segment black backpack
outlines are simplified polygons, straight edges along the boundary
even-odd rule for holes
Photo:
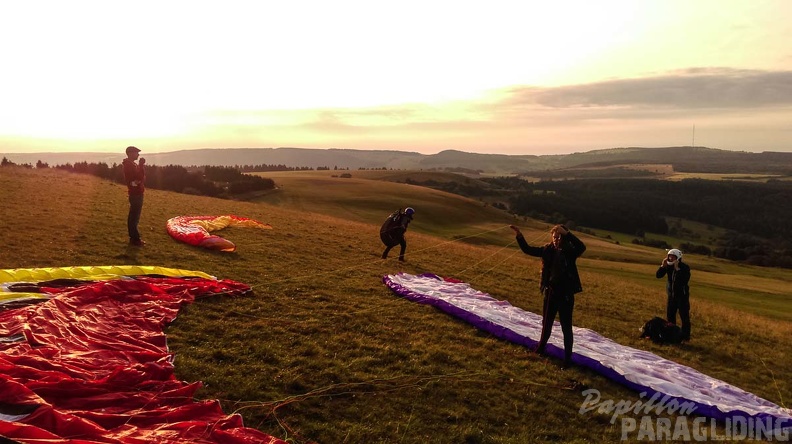
[[[399,224],[401,221],[403,214],[402,210],[400,209],[399,209],[395,211],[388,217],[391,222],[395,224]]]
[[[677,344],[681,342],[682,332],[680,327],[659,317],[655,317],[648,321],[647,321],[641,329],[641,338],[650,338],[653,342],[663,344]]]

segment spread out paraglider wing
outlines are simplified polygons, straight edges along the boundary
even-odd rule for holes
[[[0,436],[11,442],[141,443],[145,442],[243,444],[251,443],[282,444],[286,442],[243,425],[240,415],[224,413],[218,401],[196,400],[194,396],[200,382],[187,383],[176,378],[173,356],[169,350],[163,328],[175,319],[180,309],[197,298],[215,295],[242,295],[250,292],[250,286],[239,282],[217,279],[202,272],[147,266],[90,266],[78,267],[0,270],[0,301],[17,295],[18,301],[14,305],[0,304]],[[23,300],[25,294],[40,296]]]
[[[649,352],[619,344],[589,329],[574,327],[575,345],[572,360],[578,365],[586,367],[628,387],[647,394],[649,399],[656,395],[695,407],[695,414],[720,419],[737,417],[748,418],[772,418],[787,427],[792,426],[792,412],[746,391],[681,364],[668,360]],[[521,309],[473,288],[467,283],[427,273],[421,275],[399,274],[383,276],[383,283],[395,293],[414,302],[431,305],[468,322],[500,338],[530,347],[538,344],[542,329],[542,316]],[[545,350],[555,357],[563,357],[564,344],[560,328],[555,328]]]

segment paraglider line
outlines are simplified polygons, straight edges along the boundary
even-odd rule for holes
[[[499,254],[505,249],[510,247],[516,243],[516,241],[513,241],[503,247],[492,254],[488,256],[476,263],[471,265],[455,274],[460,275],[472,268],[476,267],[480,264],[488,260],[494,256]]]
[[[458,242],[467,239],[472,238],[479,237],[484,234],[501,230],[510,226],[506,225],[494,229],[485,231],[467,236],[462,237],[439,243],[425,248],[420,250],[417,250],[416,253],[419,253],[436,248],[452,243]]]
[[[291,396],[279,400],[266,402],[252,401],[240,401],[224,400],[228,402],[240,406],[232,413],[236,414],[243,410],[253,408],[266,408],[269,414],[274,414],[277,409],[292,403],[319,397],[331,397],[344,395],[380,393],[396,391],[408,388],[426,388],[430,383],[446,380],[456,380],[461,382],[490,384],[494,383],[501,384],[507,381],[511,384],[516,384],[538,386],[564,390],[575,390],[575,387],[547,384],[529,381],[516,381],[505,378],[493,378],[483,372],[462,372],[425,376],[417,376],[403,375],[390,378],[379,378],[362,382],[333,384],[311,390],[303,394]]]
[[[474,276],[470,281],[474,281],[478,278],[488,273],[516,255],[520,250],[515,250],[504,259],[495,264],[494,266]],[[460,275],[470,269],[475,267],[489,259],[494,256],[498,254],[505,249],[515,244],[516,240],[511,242],[499,250],[475,264],[457,273]],[[545,233],[536,236],[530,243],[534,243],[538,241]]]
[[[470,279],[470,281],[474,281],[480,277],[488,273],[507,261],[517,254],[520,250],[514,250],[513,252],[504,259],[495,264],[494,266],[476,275]]]
[[[778,394],[780,400],[779,405],[784,408],[788,408],[786,406],[780,389],[779,389],[777,381],[772,370],[768,368],[763,358],[759,356],[759,359],[762,364],[765,368],[769,372],[774,385]]]

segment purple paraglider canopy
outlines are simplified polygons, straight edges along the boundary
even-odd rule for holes
[[[692,403],[695,407],[692,413],[721,420],[736,417],[760,420],[770,419],[787,432],[792,425],[792,410],[783,408],[744,390],[685,366],[648,352],[619,344],[589,329],[574,327],[575,342],[573,361],[577,365],[589,368],[619,383],[650,396],[660,395],[669,400]],[[506,301],[497,300],[485,293],[473,289],[469,284],[431,274],[413,275],[401,273],[383,276],[383,281],[393,292],[412,301],[434,306],[500,338],[529,347],[537,345],[541,332],[541,316],[513,306]],[[546,349],[549,355],[563,358],[563,338],[557,322]]]

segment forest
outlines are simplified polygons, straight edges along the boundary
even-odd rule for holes
[[[242,173],[239,169],[231,167],[213,166],[194,167],[188,168],[176,165],[159,166],[155,165],[146,165],[146,187],[151,188],[189,194],[223,198],[241,198],[248,194],[275,189],[275,182],[271,179]],[[89,174],[119,183],[124,183],[123,171],[120,164],[109,165],[103,162],[95,163],[77,162],[73,164],[56,165],[55,168],[75,173]],[[35,168],[50,168],[47,163],[38,161]],[[0,166],[15,165],[3,157]],[[21,165],[32,168],[30,164]]]
[[[619,232],[636,236],[635,243],[644,243],[646,232],[680,237],[689,251],[757,265],[792,268],[792,188],[792,182],[777,180],[761,182],[691,179],[672,181],[644,179],[588,179],[527,181],[516,177],[478,179],[488,184],[487,188],[455,182],[415,183],[488,201],[517,215],[527,216],[555,223],[573,223],[578,226]],[[684,233],[667,223],[668,218],[679,218],[726,229],[713,246],[697,245],[693,239],[684,240]]]

